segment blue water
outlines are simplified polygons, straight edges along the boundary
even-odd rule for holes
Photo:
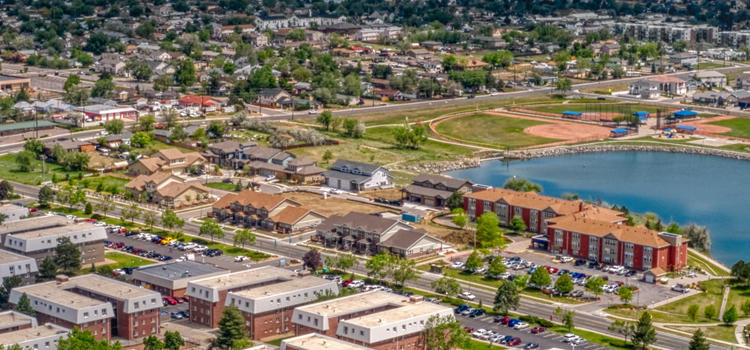
[[[750,162],[710,156],[655,152],[617,152],[572,155],[511,162],[490,161],[483,163],[481,167],[450,172],[450,176],[469,179],[478,183],[500,188],[508,178],[515,176],[528,179],[543,186],[545,195],[558,196],[566,192],[579,194],[582,199],[593,201],[599,199],[606,203],[624,205],[632,211],[641,213],[650,212],[658,214],[666,224],[674,220],[682,225],[693,223],[706,226],[710,229],[712,241],[712,256],[730,266],[739,259],[750,260],[750,221],[744,216],[750,216]]]

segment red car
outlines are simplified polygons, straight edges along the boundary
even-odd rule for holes
[[[464,328],[467,332],[468,333],[472,333],[474,330],[474,328],[470,327],[466,327]]]
[[[548,271],[551,274],[557,273],[560,270],[556,268],[551,266],[544,266]]]
[[[163,298],[169,305],[176,305],[178,303],[177,300],[170,296],[167,296]]]
[[[542,332],[546,331],[546,328],[541,326],[538,326],[531,329],[531,333],[534,334],[542,333]]]
[[[508,323],[511,319],[509,316],[505,316],[501,318],[497,321],[504,325]]]
[[[346,287],[347,286],[353,281],[352,279],[349,279],[345,280],[342,284],[342,286]]]
[[[36,212],[39,210],[36,208],[29,208],[29,211],[32,212]]]
[[[522,341],[521,338],[515,337],[506,343],[506,345],[511,346],[515,346],[521,344]]]

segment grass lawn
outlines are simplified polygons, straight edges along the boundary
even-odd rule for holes
[[[656,308],[656,310],[664,312],[666,316],[667,314],[672,316],[667,318],[673,321],[662,321],[665,322],[692,322],[687,316],[687,310],[689,306],[694,304],[698,305],[700,308],[696,322],[714,322],[718,320],[707,320],[703,314],[704,308],[708,305],[714,305],[717,311],[720,309],[723,292],[722,288],[725,280],[716,279],[705,281],[700,283],[705,292],[693,295]]]
[[[725,65],[719,63],[711,62],[701,62],[696,65],[695,69],[710,69],[726,67]]]
[[[138,267],[157,263],[155,261],[132,255],[118,252],[109,252],[104,255],[107,259],[115,261],[115,263],[108,265],[114,269],[126,267]]]
[[[588,331],[577,329],[570,331],[566,328],[562,327],[555,327],[549,330],[561,334],[573,333],[583,338],[592,343],[601,345],[611,349],[625,350],[626,349],[634,349],[633,345],[629,342],[625,342],[623,339],[615,338]]]
[[[730,119],[713,122],[709,123],[710,124],[722,126],[731,128],[732,130],[722,134],[724,135],[737,137],[744,138],[750,138],[750,119],[744,118],[733,118],[735,119]]]
[[[173,148],[179,149],[182,153],[195,152],[193,150],[171,144],[168,144],[155,139],[150,142],[148,146],[144,148],[133,148],[131,153],[134,151],[143,154],[150,154],[162,149]]]
[[[58,178],[64,178],[66,174],[70,174],[72,176],[77,176],[78,172],[73,172],[67,171],[62,167],[56,164],[48,162],[45,162],[45,167],[46,173],[42,175],[42,161],[35,159],[32,160],[33,170],[30,172],[23,172],[17,171],[18,167],[15,162],[15,154],[7,154],[0,156],[0,178],[13,181],[31,185],[37,185],[41,183],[52,179],[52,174],[56,173]]]
[[[93,176],[85,177],[82,180],[72,177],[71,180],[74,186],[81,186],[98,192],[121,193],[125,192],[125,186],[123,186],[131,180],[129,179],[107,175],[102,176],[97,175]],[[62,178],[60,182],[65,182]]]
[[[233,183],[217,182],[213,182],[205,184],[206,187],[228,191],[235,191],[235,186],[237,185]]]
[[[697,255],[688,250],[688,265],[697,267],[704,271],[706,271],[715,276],[728,276],[731,274],[720,268],[712,263],[701,258]]]
[[[667,328],[683,331],[684,332],[693,333],[699,328],[701,329],[706,337],[725,341],[733,343],[736,343],[736,339],[734,333],[735,326],[731,326],[720,325],[718,326],[700,327],[690,326],[686,327],[680,326],[671,326]]]
[[[460,349],[469,350],[493,349],[504,349],[504,347],[499,346],[495,345],[491,345],[488,343],[483,342],[475,340],[476,339],[470,339],[467,343],[462,346],[460,346]]]
[[[499,148],[516,148],[542,144],[554,142],[559,140],[554,139],[539,137],[524,133],[524,129],[531,126],[547,124],[548,123],[538,121],[498,116],[479,113],[463,117],[451,119],[443,122],[437,125],[436,130],[440,133],[451,138],[464,141],[475,144]]]
[[[531,107],[527,109],[543,112],[562,114],[563,111],[587,112],[587,105],[570,103],[571,104],[564,104],[549,106]],[[601,106],[603,111],[620,112],[620,108],[626,108],[625,111],[629,110],[633,112],[638,111],[646,111],[650,113],[655,114],[660,107],[638,104],[609,104]],[[598,111],[597,106],[589,107],[589,111],[594,112]]]

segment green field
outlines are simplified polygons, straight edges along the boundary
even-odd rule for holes
[[[717,325],[719,326],[698,327],[692,326],[684,327],[686,326],[671,326],[667,328],[672,329],[678,330],[689,333],[693,333],[699,328],[703,331],[705,337],[715,339],[721,340],[733,343],[736,343],[736,339],[734,333],[735,326]]]
[[[154,264],[157,262],[150,260],[146,259],[133,255],[117,252],[109,252],[104,255],[107,259],[115,261],[115,263],[108,265],[113,269],[121,268],[126,267],[137,267]]]
[[[131,180],[129,179],[106,175],[102,176],[94,176],[84,177],[81,181],[74,177],[70,180],[74,186],[81,186],[98,192],[121,193],[125,192],[125,186],[123,186]],[[64,179],[60,179],[63,184],[65,183]]]
[[[451,138],[473,144],[497,148],[518,148],[549,143],[560,140],[534,136],[524,133],[524,129],[531,126],[547,124],[548,123],[538,121],[498,116],[479,113],[462,117],[447,120],[437,125],[436,130],[441,134]]]
[[[213,182],[205,184],[206,187],[228,191],[235,191],[235,186],[237,185],[233,183],[219,182]]]
[[[42,161],[35,159],[32,160],[33,170],[30,172],[20,172],[16,163],[14,154],[8,154],[0,156],[0,178],[22,183],[32,185],[39,185],[41,182],[50,181],[53,173],[56,173],[58,178],[64,178],[66,174],[70,174],[70,176],[77,176],[78,172],[71,172],[67,171],[62,167],[56,164],[47,162],[44,165],[46,171],[42,175]]]
[[[732,136],[742,138],[750,138],[750,119],[744,118],[736,118],[724,120],[708,123],[709,124],[717,125],[727,127],[732,129],[732,130],[723,134],[728,136]]]

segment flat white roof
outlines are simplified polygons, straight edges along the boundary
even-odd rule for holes
[[[13,234],[13,237],[27,240],[30,239],[37,238],[54,236],[70,232],[91,229],[93,230],[99,228],[91,223],[78,223],[69,225],[36,230]]]
[[[9,328],[18,325],[32,324],[32,326],[36,326],[36,320],[34,317],[15,311],[10,310],[0,313],[0,329],[5,328]]]
[[[11,252],[3,249],[0,249],[0,264],[12,263],[16,262],[25,261],[34,261],[34,265],[36,261],[32,258],[22,255],[14,253]]]
[[[314,333],[304,335],[282,340],[281,350],[287,350],[289,345],[295,348],[293,349],[310,350],[364,350],[371,349],[334,338]]]
[[[70,285],[74,285],[79,288],[85,289],[117,299],[123,300],[142,297],[157,297],[159,300],[162,296],[157,292],[113,279],[94,274],[87,274],[81,276],[73,277],[67,282],[63,282],[62,286],[66,287]]]
[[[396,294],[379,291],[360,293],[346,297],[333,299],[313,304],[298,307],[297,310],[313,314],[329,317],[347,314],[363,310],[367,310],[388,304],[400,305],[405,304],[409,301],[409,297],[401,296]]]
[[[331,283],[331,281],[312,276],[307,276],[300,278],[296,278],[288,281],[247,289],[231,293],[242,298],[254,299],[272,296],[314,287],[322,286]]]
[[[5,345],[10,345],[17,344],[36,339],[48,337],[56,335],[67,335],[69,330],[53,324],[45,324],[45,325],[37,327],[22,329],[2,334],[0,338],[0,344]]]
[[[67,306],[76,309],[105,305],[109,305],[109,303],[71,292],[63,289],[56,285],[54,281],[50,282],[30,285],[22,287],[17,287],[13,289],[21,293],[25,293],[32,296],[50,301],[60,305]]]
[[[250,285],[267,281],[279,279],[291,279],[296,276],[292,271],[271,266],[262,267],[225,274],[197,280],[189,283],[202,287],[214,289],[229,289],[245,285]]]
[[[379,326],[400,322],[407,319],[439,312],[443,311],[447,308],[444,306],[429,302],[423,302],[407,303],[400,307],[388,310],[362,316],[346,320],[346,322],[351,324],[369,328]]]

